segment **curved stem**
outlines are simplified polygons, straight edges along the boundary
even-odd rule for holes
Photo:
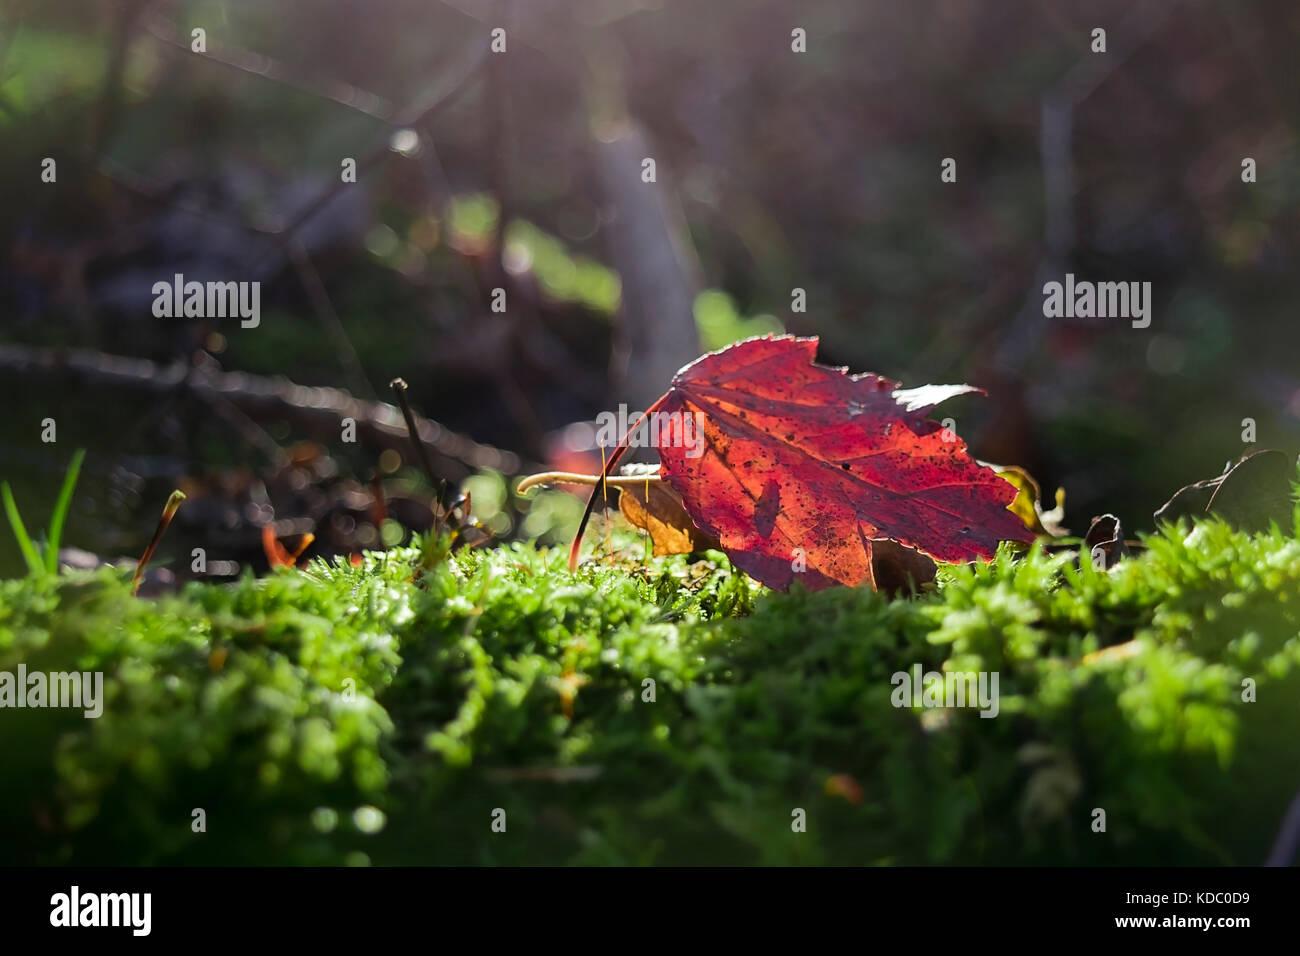
[[[521,494],[538,486],[563,483],[590,486],[601,484],[602,475],[590,475],[568,472],[552,471],[529,476],[521,480],[516,487],[516,492]],[[606,485],[616,488],[632,487],[650,482],[658,483],[663,479],[657,474],[649,475],[631,475],[609,476],[604,479]]]
[[[608,486],[610,473],[630,446],[626,444],[629,438],[652,413],[658,410],[669,394],[666,394],[651,405],[626,432],[604,466],[600,479],[600,483],[594,487],[585,509],[570,549],[569,568],[572,573],[577,567],[582,537],[598,496]]]

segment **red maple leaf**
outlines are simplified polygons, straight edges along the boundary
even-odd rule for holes
[[[1017,494],[1013,485],[967,455],[964,441],[926,417],[931,408],[949,397],[981,390],[965,385],[899,389],[897,383],[873,374],[852,375],[814,362],[818,339],[782,335],[750,339],[706,355],[678,371],[668,392],[646,412],[678,421],[676,429],[660,429],[658,445],[663,478],[680,494],[685,508],[700,529],[715,537],[737,566],[766,585],[783,591],[797,578],[813,590],[836,584],[872,583],[871,541],[889,539],[948,563],[993,557],[1000,540],[1033,541],[1033,536],[1007,507]],[[682,441],[686,415],[704,443]],[[622,442],[608,461],[607,474],[627,448]],[[576,563],[578,539],[570,557]]]

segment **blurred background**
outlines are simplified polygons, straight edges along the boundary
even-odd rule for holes
[[[0,28],[0,476],[9,481],[29,527],[42,527],[74,449],[89,451],[64,541],[104,560],[141,553],[172,487],[189,495],[162,547],[173,573],[188,576],[192,547],[205,547],[211,576],[266,568],[263,527],[280,539],[313,532],[312,556],[394,544],[429,524],[431,488],[411,453],[387,383],[405,378],[439,477],[471,491],[476,512],[498,536],[559,540],[571,533],[580,501],[560,491],[518,501],[510,483],[533,468],[599,469],[591,422],[600,411],[645,408],[698,353],[767,330],[821,336],[820,360],[916,384],[970,382],[989,391],[944,409],[979,459],[1026,466],[1047,490],[1067,489],[1065,525],[1081,534],[1093,514],[1116,512],[1131,536],[1174,491],[1254,449],[1300,447],[1297,244],[1300,7],[1282,0],[1057,3],[1052,0],[797,3],[792,0],[227,0],[3,0]],[[1069,272],[1093,281],[1151,281],[1154,301],[1149,329],[1118,319],[1044,319],[1042,285]],[[154,317],[152,286],[179,273],[187,280],[261,282],[261,321]],[[19,572],[19,552],[0,535],[0,575]],[[941,161],[956,159],[956,183],[940,182]],[[1242,182],[1243,158],[1256,160],[1257,182]],[[1106,29],[1106,53],[1092,53],[1095,27]],[[44,419],[56,421],[57,442],[41,442]],[[1257,445],[1242,441],[1245,418],[1254,420]],[[356,422],[356,442],[342,441],[345,418]]]

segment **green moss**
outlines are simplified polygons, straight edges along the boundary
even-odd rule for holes
[[[116,570],[0,582],[0,670],[103,670],[107,702],[99,720],[66,710],[4,710],[0,732],[6,762],[0,842],[8,861],[111,863],[1261,863],[1300,773],[1294,738],[1300,702],[1300,541],[1279,533],[1250,537],[1213,523],[1149,538],[1147,551],[1106,573],[1043,553],[943,571],[936,594],[894,601],[862,589],[773,595],[732,571],[724,557],[592,560],[570,575],[561,553],[516,545],[460,555],[428,571],[417,548],[368,555],[363,567],[319,564],[229,586],[197,585],[161,602],[135,600]],[[915,666],[999,672],[1000,713],[894,707],[891,675]],[[207,833],[191,832],[193,809],[206,810]],[[1106,810],[1107,832],[1092,832],[1093,808]],[[807,832],[791,831],[794,808],[806,811]],[[506,833],[491,831],[494,809],[506,811]],[[1256,681],[1257,702],[1242,702],[1244,679]]]

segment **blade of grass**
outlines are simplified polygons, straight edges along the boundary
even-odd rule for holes
[[[74,455],[69,466],[50,521],[45,559],[46,569],[51,575],[58,572],[58,552],[64,523],[85,454],[84,449],[78,449]]]
[[[40,575],[45,571],[36,548],[26,530],[7,482],[1,482],[0,487],[0,495],[3,499],[4,509],[20,549],[33,575]]]

